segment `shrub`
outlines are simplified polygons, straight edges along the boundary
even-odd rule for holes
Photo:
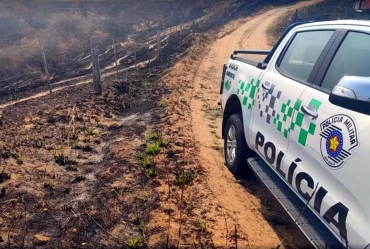
[[[139,237],[134,237],[136,238],[129,239],[129,241],[127,243],[127,248],[132,249],[138,249],[143,247],[143,238]]]
[[[151,156],[145,156],[143,160],[142,165],[144,168],[147,168],[153,165],[153,157]]]
[[[153,143],[151,143],[147,146],[146,153],[149,155],[155,155],[159,153],[160,151],[160,144],[157,142]]]
[[[179,186],[188,184],[190,183],[196,178],[197,174],[195,171],[191,170],[185,170],[183,173],[176,177],[175,182],[175,184]]]
[[[150,169],[145,169],[145,174],[148,178],[152,178],[157,176],[158,174],[156,170],[152,168],[148,168]]]
[[[164,102],[162,102],[162,101],[158,103],[158,106],[161,108],[167,108],[168,106],[168,104]]]
[[[160,136],[158,132],[154,132],[150,134],[149,137],[150,140],[159,140]]]

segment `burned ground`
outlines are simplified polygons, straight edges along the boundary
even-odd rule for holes
[[[194,217],[195,199],[201,198],[193,191],[186,191],[183,187],[193,183],[201,172],[194,155],[194,147],[188,126],[181,125],[181,119],[188,118],[189,108],[186,100],[182,99],[175,101],[173,97],[180,98],[183,87],[192,88],[188,77],[172,87],[166,84],[166,77],[172,77],[165,68],[173,64],[174,58],[166,63],[153,68],[132,70],[121,75],[117,81],[114,76],[104,82],[104,95],[94,96],[90,85],[74,86],[54,93],[46,97],[34,99],[11,106],[3,110],[0,138],[2,148],[1,161],[2,182],[1,208],[0,212],[2,247],[19,247],[24,243],[25,247],[32,247],[33,243],[43,243],[33,237],[39,233],[51,239],[44,247],[82,248],[115,248],[130,247],[150,243],[161,248],[167,240],[162,237],[168,233],[169,243],[176,246],[175,231],[167,231],[163,218],[173,216],[173,224],[179,224],[178,209],[183,211],[182,217]],[[191,224],[182,224],[181,238],[188,242],[196,230],[196,243],[210,243],[211,236],[206,230],[204,221],[197,217]],[[196,44],[184,62],[184,67],[196,70],[193,64],[198,62],[198,56],[207,41],[204,37],[194,36],[192,43]]]

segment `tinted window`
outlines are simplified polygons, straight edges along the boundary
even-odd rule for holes
[[[330,39],[334,32],[335,31],[309,31],[305,32],[297,33],[286,52],[281,62],[279,67],[286,73],[294,77],[304,81],[307,81],[311,73],[316,62],[323,50],[326,45]]]
[[[331,91],[334,87],[340,80],[344,76],[359,76],[370,77],[370,35],[362,33],[350,32],[346,37],[336,54],[325,76],[322,84],[322,88]]]

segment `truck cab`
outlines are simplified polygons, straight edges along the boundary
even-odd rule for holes
[[[338,20],[291,25],[284,33],[271,51],[236,50],[224,66],[220,91],[223,114],[222,132],[226,165],[233,173],[238,174],[249,168],[274,196],[284,208],[316,248],[370,248],[370,199],[367,194],[370,184],[370,166],[367,161],[370,145],[367,141],[370,136],[370,21]],[[254,59],[253,55],[265,56]]]

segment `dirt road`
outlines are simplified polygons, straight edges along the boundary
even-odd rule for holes
[[[269,248],[277,246],[284,235],[288,244],[293,247],[300,248],[308,245],[302,234],[294,226],[291,222],[285,219],[284,210],[281,214],[274,208],[279,204],[270,198],[263,190],[255,179],[244,184],[243,180],[237,180],[227,169],[224,165],[224,159],[222,154],[223,142],[221,138],[221,114],[215,115],[219,108],[217,104],[220,98],[219,93],[220,78],[223,64],[227,62],[230,55],[234,50],[243,48],[264,50],[270,49],[267,44],[266,31],[272,22],[287,12],[313,3],[315,1],[305,1],[294,5],[277,8],[264,12],[252,18],[240,20],[233,25],[241,25],[236,30],[216,40],[202,62],[194,82],[193,98],[191,102],[193,130],[195,138],[198,139],[201,164],[207,172],[207,182],[213,194],[230,218],[229,225],[238,224],[239,232],[249,239],[245,246]],[[226,31],[232,27],[225,27]]]

